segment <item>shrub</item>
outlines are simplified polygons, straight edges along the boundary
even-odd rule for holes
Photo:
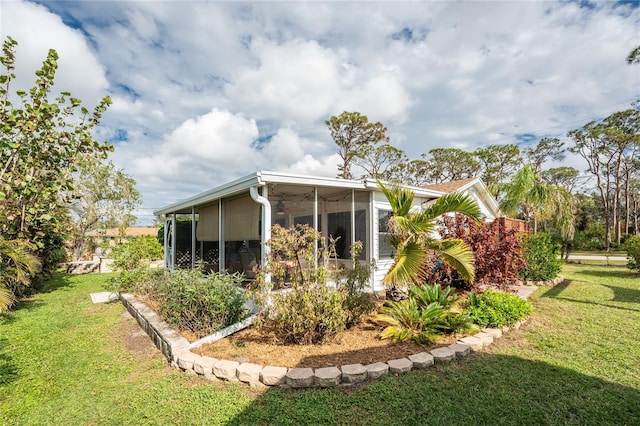
[[[351,250],[355,266],[353,270],[341,270],[338,274],[335,289],[327,286],[328,265],[331,253],[335,253],[332,247],[324,248],[324,240],[317,231],[306,225],[298,225],[293,228],[283,228],[277,225],[272,228],[272,237],[268,244],[270,251],[262,271],[257,277],[258,289],[254,296],[257,303],[263,306],[259,320],[255,323],[257,328],[271,335],[277,343],[310,344],[323,343],[330,340],[347,327],[357,323],[362,315],[376,308],[369,295],[362,292],[369,280],[371,267],[360,263],[359,256],[362,246],[358,242]],[[280,293],[268,293],[272,285],[265,282],[265,273],[271,273],[274,281],[290,288]],[[319,260],[314,258],[314,245],[317,240],[322,256]]]
[[[259,328],[271,334],[275,341],[282,344],[300,344],[304,345],[322,343],[329,341],[338,333],[346,328],[347,313],[343,307],[344,299],[344,294],[323,285],[317,288],[300,288],[281,294],[273,294],[273,304],[268,310],[268,316],[264,316],[258,324]]]
[[[549,234],[545,233],[538,233],[530,236],[524,240],[524,258],[527,264],[522,271],[521,275],[524,280],[533,281],[545,281],[553,279],[559,274],[562,265],[562,261],[559,257],[560,251],[560,245],[554,242]]]
[[[466,307],[470,316],[475,323],[482,327],[494,327],[499,328],[506,325],[511,325],[529,316],[533,311],[533,305],[528,301],[523,299],[512,293],[496,291],[490,289],[481,294],[471,293],[466,303]]]
[[[113,266],[116,270],[129,271],[137,268],[145,260],[149,261],[163,258],[163,249],[157,239],[151,236],[138,236],[114,247],[111,252],[111,256],[114,260]]]
[[[628,260],[627,267],[632,270],[640,271],[640,236],[630,236],[625,245],[625,249],[627,253]]]
[[[244,303],[246,299],[240,286],[243,280],[240,274],[213,273],[205,276],[198,270],[179,270],[170,273],[163,269],[143,267],[128,271],[124,271],[110,282],[109,290],[118,292],[129,291],[157,303],[160,316],[168,323],[181,330],[189,331],[197,337],[203,337],[241,320],[245,313]]]
[[[167,272],[163,269],[157,268],[150,268],[145,265],[135,269],[122,271],[118,276],[110,279],[107,285],[107,290],[117,293],[126,292],[134,292],[141,295],[152,297],[154,293],[158,291],[160,282],[164,277]]]
[[[240,286],[244,278],[239,274],[233,274],[215,273],[204,275],[198,270],[178,270],[169,274],[165,274],[158,289],[159,313],[168,323],[184,330],[189,330],[198,337],[202,337],[235,323],[242,319],[245,313],[244,303],[246,299]]]
[[[519,274],[525,264],[522,254],[522,243],[517,231],[513,229],[506,229],[504,225],[496,221],[483,223],[479,225],[466,217],[458,215],[454,217],[442,217],[441,222],[440,235],[444,238],[459,238],[472,248],[475,259],[475,279],[473,283],[462,281],[454,269],[438,260],[433,259],[425,269],[425,274],[421,277],[426,283],[448,282],[466,288],[474,289],[481,285],[490,286],[500,289],[504,289],[519,278]]]

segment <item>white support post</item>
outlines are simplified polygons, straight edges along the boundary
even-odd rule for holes
[[[314,193],[313,216],[313,227],[317,232],[319,228],[318,225],[318,191],[316,186],[314,186]],[[314,267],[317,271],[318,265],[318,242],[317,238],[314,242]]]
[[[226,261],[225,250],[224,225],[224,204],[222,199],[219,199],[218,214],[219,239],[218,244],[218,253],[219,257],[218,268],[218,272],[221,272],[225,270],[225,265]]]
[[[351,245],[350,254],[355,242],[355,208],[355,191],[353,188],[351,191],[351,242],[350,240]],[[352,258],[352,268],[356,266],[355,265]]]
[[[171,271],[175,270],[176,258],[176,249],[177,243],[176,238],[177,234],[176,227],[176,215],[177,214],[173,213],[171,221],[172,226],[171,227],[171,263],[170,267]]]
[[[191,228],[192,232],[191,239],[191,266],[193,270],[195,268],[196,260],[196,233],[195,210],[195,206],[192,206],[191,217]]]

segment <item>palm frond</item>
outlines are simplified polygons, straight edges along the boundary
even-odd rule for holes
[[[442,240],[431,240],[428,247],[436,252],[436,253],[440,259],[455,269],[466,280],[473,281],[475,274],[475,258],[473,252],[469,246],[460,239],[446,239]]]
[[[396,256],[393,264],[385,276],[383,280],[388,286],[398,285],[413,284],[418,278],[427,259],[428,254],[418,242],[410,241],[408,243],[397,248]]]
[[[15,301],[15,299],[12,292],[7,288],[1,287],[0,285],[0,313],[4,311],[10,307]]]
[[[469,196],[465,194],[455,192],[453,193],[446,194],[439,198],[430,206],[420,213],[423,221],[433,221],[438,217],[450,213],[458,213],[464,215],[477,222],[481,222],[482,218],[482,214],[480,209],[476,202]]]

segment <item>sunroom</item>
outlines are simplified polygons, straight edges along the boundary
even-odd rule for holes
[[[285,227],[306,224],[318,230],[323,238],[335,238],[335,263],[351,267],[350,249],[355,240],[363,243],[362,261],[376,260],[376,271],[371,277],[371,290],[375,291],[383,289],[382,279],[391,264],[394,254],[392,247],[387,243],[386,222],[391,209],[386,199],[374,180],[352,180],[261,171],[222,185],[203,193],[157,210],[155,214],[164,220],[165,266],[170,269],[202,267],[209,271],[242,272],[247,280],[255,279],[255,267],[264,262],[265,250],[264,243],[270,239],[271,229],[276,224]],[[463,191],[476,199],[484,215],[492,221],[499,211],[495,202],[479,179],[472,179],[446,188],[446,193],[452,190]],[[417,194],[414,201],[416,209],[444,194],[442,189],[409,187]]]

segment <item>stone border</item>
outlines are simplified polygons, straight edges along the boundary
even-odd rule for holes
[[[125,293],[120,295],[123,304],[166,358],[171,366],[189,374],[200,375],[211,381],[222,380],[233,382],[242,382],[254,387],[277,386],[291,388],[346,386],[380,378],[392,374],[399,374],[414,370],[425,369],[435,364],[446,363],[465,357],[472,351],[479,351],[487,347],[502,336],[504,332],[518,329],[526,320],[520,321],[510,327],[505,327],[501,329],[487,328],[476,334],[459,339],[456,343],[406,357],[367,365],[355,364],[338,367],[310,368],[290,368],[274,366],[264,366],[247,362],[221,360],[191,353],[189,342],[174,330],[153,311],[131,294]],[[560,276],[553,280],[542,284],[554,286],[562,282],[565,278]]]

